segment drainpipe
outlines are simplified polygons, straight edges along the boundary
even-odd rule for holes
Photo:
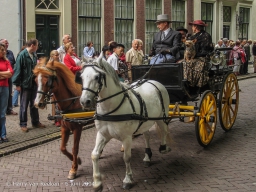
[[[19,51],[23,45],[23,0],[20,0],[19,3],[19,14],[20,16],[19,19],[20,17],[19,22]]]

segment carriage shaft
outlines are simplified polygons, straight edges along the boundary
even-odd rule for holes
[[[193,111],[195,107],[193,106],[192,106],[178,105],[179,109],[185,110],[189,110]],[[174,105],[169,105],[169,109],[172,110],[177,106]]]
[[[200,116],[200,113],[188,112],[175,112],[169,111],[169,113],[168,113],[170,117],[175,117],[188,116],[186,117],[191,116]]]
[[[95,113],[95,111],[91,111],[87,112],[83,112],[77,113],[64,114],[62,115],[64,119],[65,118],[78,118],[89,117],[93,117]]]

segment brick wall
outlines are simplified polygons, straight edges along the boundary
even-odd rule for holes
[[[102,15],[104,20],[104,28],[101,30],[104,31],[104,44],[108,44],[109,41],[113,41],[114,39],[114,1],[112,0],[105,0],[104,3],[104,15]]]
[[[185,28],[189,29],[187,30],[189,31],[187,32],[192,34],[192,30],[191,26],[188,25],[188,23],[193,21],[194,19],[193,14],[194,16],[194,0],[191,0],[187,1],[187,11],[186,16],[187,14],[187,23],[185,24]]]
[[[143,45],[145,41],[145,1],[143,0],[138,0],[134,3],[136,3],[135,17],[136,21],[135,32],[135,38],[137,39],[141,39],[143,41]]]

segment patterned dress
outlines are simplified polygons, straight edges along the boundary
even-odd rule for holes
[[[208,83],[209,78],[208,73],[208,64],[210,60],[209,53],[211,53],[214,49],[211,36],[206,31],[202,30],[189,38],[191,39],[189,40],[194,40],[195,44],[196,55],[194,59],[192,59],[189,61],[183,61],[184,79],[186,79],[191,87],[196,87],[194,86],[201,87]]]

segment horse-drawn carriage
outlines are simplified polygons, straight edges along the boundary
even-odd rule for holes
[[[140,78],[146,74],[146,78],[158,81],[166,87],[170,98],[169,113],[169,117],[178,118],[183,122],[185,117],[190,117],[189,122],[195,122],[195,129],[197,140],[201,146],[206,147],[212,141],[215,131],[218,117],[223,131],[229,131],[235,122],[237,114],[239,101],[239,88],[237,79],[230,66],[225,65],[226,61],[223,62],[221,52],[229,50],[229,48],[221,48],[215,50],[212,54],[210,62],[205,64],[206,70],[208,70],[209,79],[206,85],[200,88],[198,87],[191,87],[186,79],[184,79],[184,68],[183,63],[170,63],[155,65],[154,66],[148,65],[132,66],[132,75],[134,80]],[[187,102],[193,103],[190,106]]]
[[[62,124],[61,129],[62,135],[61,150],[73,163],[68,178],[73,180],[76,176],[77,170],[81,160],[78,156],[78,147],[82,129],[80,125],[95,122],[95,126],[97,130],[96,143],[91,155],[93,163],[93,167],[94,187],[96,191],[102,191],[102,182],[101,175],[99,171],[99,159],[104,147],[110,139],[114,138],[120,140],[124,146],[124,159],[126,166],[126,172],[123,184],[123,189],[130,189],[134,183],[130,162],[131,158],[131,151],[132,135],[143,133],[146,145],[144,163],[148,165],[151,160],[152,152],[150,148],[150,136],[148,130],[156,123],[157,127],[160,132],[161,141],[159,149],[159,153],[166,153],[171,150],[166,144],[167,137],[169,133],[167,125],[171,119],[177,117],[183,121],[185,117],[191,117],[193,122],[195,118],[196,135],[200,145],[205,146],[209,145],[214,135],[217,122],[217,110],[219,113],[219,118],[221,126],[225,131],[229,131],[232,127],[235,121],[237,115],[239,100],[239,91],[237,78],[226,65],[220,65],[218,52],[212,55],[213,60],[206,65],[209,75],[209,79],[206,85],[200,88],[191,87],[183,75],[183,64],[172,63],[156,65],[151,65],[133,66],[132,71],[133,79],[139,79],[130,85],[124,84],[120,82],[115,70],[105,61],[100,58],[96,61],[92,63],[88,63],[80,75],[82,87],[74,82],[74,74],[66,68],[63,64],[56,62],[49,62],[37,67],[34,71],[38,85],[38,92],[35,101],[35,107],[44,108],[49,102],[52,92],[62,111]],[[67,151],[66,146],[69,135],[71,129],[74,135],[74,146],[72,154]],[[88,110],[91,106],[97,107],[97,111]],[[82,106],[87,109],[87,112],[82,111],[78,112]],[[194,101],[194,105],[189,103]]]
[[[217,123],[217,119],[219,118],[220,124],[224,131],[228,131],[231,129],[235,122],[237,114],[239,101],[239,88],[237,79],[230,66],[227,66],[225,60],[223,63],[221,52],[229,50],[229,48],[221,48],[215,50],[212,54],[210,62],[205,64],[208,71],[209,77],[207,84],[200,88],[198,87],[191,87],[186,79],[184,79],[184,68],[183,63],[166,63],[155,65],[141,65],[132,67],[132,78],[136,80],[140,79],[139,81],[143,79],[155,80],[163,84],[167,90],[170,98],[169,113],[169,119],[175,118],[179,118],[181,122],[195,122],[195,130],[197,139],[199,144],[204,147],[208,146],[212,140],[214,135]],[[94,114],[94,110],[89,112],[86,112],[70,114],[63,114],[63,118],[69,121],[87,124],[91,119]]]

